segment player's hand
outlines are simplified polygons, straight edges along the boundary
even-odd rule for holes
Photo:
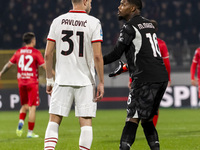
[[[197,82],[195,78],[194,80],[191,80],[191,85],[196,86],[197,86]]]
[[[46,84],[46,93],[50,95],[51,96],[52,91],[54,84],[54,79],[52,78],[46,78],[47,83]]]
[[[50,95],[51,96],[52,91],[53,87],[51,86],[46,86],[46,93]]]
[[[133,83],[129,81],[128,84],[128,88],[131,89],[131,84]]]
[[[0,78],[1,80],[2,73],[0,71]]]
[[[124,62],[120,60],[119,62],[119,66],[113,71],[115,72],[111,72],[109,75],[109,77],[113,77],[119,75],[124,72],[127,72],[128,70],[128,65],[124,63]]]
[[[104,92],[104,84],[103,83],[99,83],[98,87],[97,85],[97,90],[96,95],[94,99],[94,102],[98,102],[99,101],[103,98]]]
[[[171,85],[171,81],[168,81],[168,87],[172,86]]]

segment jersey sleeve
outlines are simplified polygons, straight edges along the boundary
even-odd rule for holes
[[[191,80],[194,80],[195,79],[195,75],[197,64],[199,57],[198,52],[199,54],[198,50],[198,48],[195,52],[191,66],[190,71],[191,76]]]
[[[122,43],[126,45],[129,45],[135,36],[135,31],[132,27],[128,25],[124,25],[121,30],[120,33],[118,40],[118,42]]]
[[[127,46],[129,46],[135,36],[135,31],[132,27],[128,25],[124,25],[121,30],[120,33],[116,46],[115,46],[113,51],[112,51],[108,54],[104,55],[103,59],[104,61],[104,65],[111,63],[121,58],[122,55],[127,48]]]
[[[121,58],[122,55],[127,47],[128,46],[122,43],[118,42],[117,41],[116,47],[115,45],[114,50],[109,53],[105,55],[104,55],[103,59],[104,61],[104,65],[109,64]]]
[[[43,65],[45,63],[44,60],[44,59],[40,51],[38,49],[37,58],[37,59],[39,66]]]
[[[9,61],[13,64],[16,64],[17,62],[16,51]]]
[[[92,43],[97,42],[103,42],[103,33],[100,21],[98,19],[96,26],[96,27],[93,33],[92,38],[92,42],[91,40]]]
[[[198,63],[192,62],[190,70],[191,78],[191,80],[194,80],[195,78],[195,72],[197,64]]]
[[[168,76],[170,82],[171,80],[170,74],[171,70],[169,58],[169,53],[165,42],[161,40],[158,40],[158,44],[160,49],[161,55],[163,59],[166,69],[168,73]]]
[[[200,50],[198,49],[196,49],[193,59],[193,62],[197,63],[199,59],[199,52]]]
[[[55,19],[54,19],[50,27],[49,34],[48,32],[47,40],[49,40],[55,42],[56,40],[55,27],[56,29],[56,23]]]
[[[159,46],[161,53],[163,59],[170,57],[169,56],[168,50],[165,42],[163,41],[158,43],[159,45]]]
[[[171,72],[170,61],[169,62],[169,57],[164,59],[163,59],[166,69],[168,73],[169,82],[170,80],[171,82],[171,75],[170,77]]]

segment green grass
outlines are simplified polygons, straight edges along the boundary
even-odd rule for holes
[[[158,122],[157,128],[159,135],[161,147],[161,150],[200,150],[200,109],[160,109],[160,114]],[[17,137],[15,133],[18,121],[18,111],[14,111],[10,112],[0,112],[0,150],[43,150],[44,137],[46,128],[48,122],[49,116],[47,111],[37,111],[37,116],[35,128],[34,132],[41,136],[36,139],[30,139],[26,138],[27,130],[27,119],[25,122],[24,129],[24,133],[21,138]],[[118,150],[119,145],[119,141],[121,134],[125,121],[126,114],[126,110],[98,110],[97,114],[97,118],[93,119],[93,127],[94,135],[93,142],[91,150]],[[73,110],[68,118],[64,118],[59,130],[59,139],[55,150],[78,150],[78,144],[79,136],[80,132],[78,119],[74,117],[74,112]],[[141,126],[139,126],[135,142],[132,147],[132,150],[149,150],[147,143],[142,130]]]

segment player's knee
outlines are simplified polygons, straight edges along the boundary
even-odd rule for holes
[[[121,140],[119,150],[130,150],[131,145],[130,144],[130,143],[122,141]]]

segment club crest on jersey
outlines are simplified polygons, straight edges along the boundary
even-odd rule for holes
[[[118,41],[123,42],[124,38],[123,37],[123,33],[120,33],[118,40]]]
[[[100,31],[100,36],[103,36],[103,32],[101,28]]]

